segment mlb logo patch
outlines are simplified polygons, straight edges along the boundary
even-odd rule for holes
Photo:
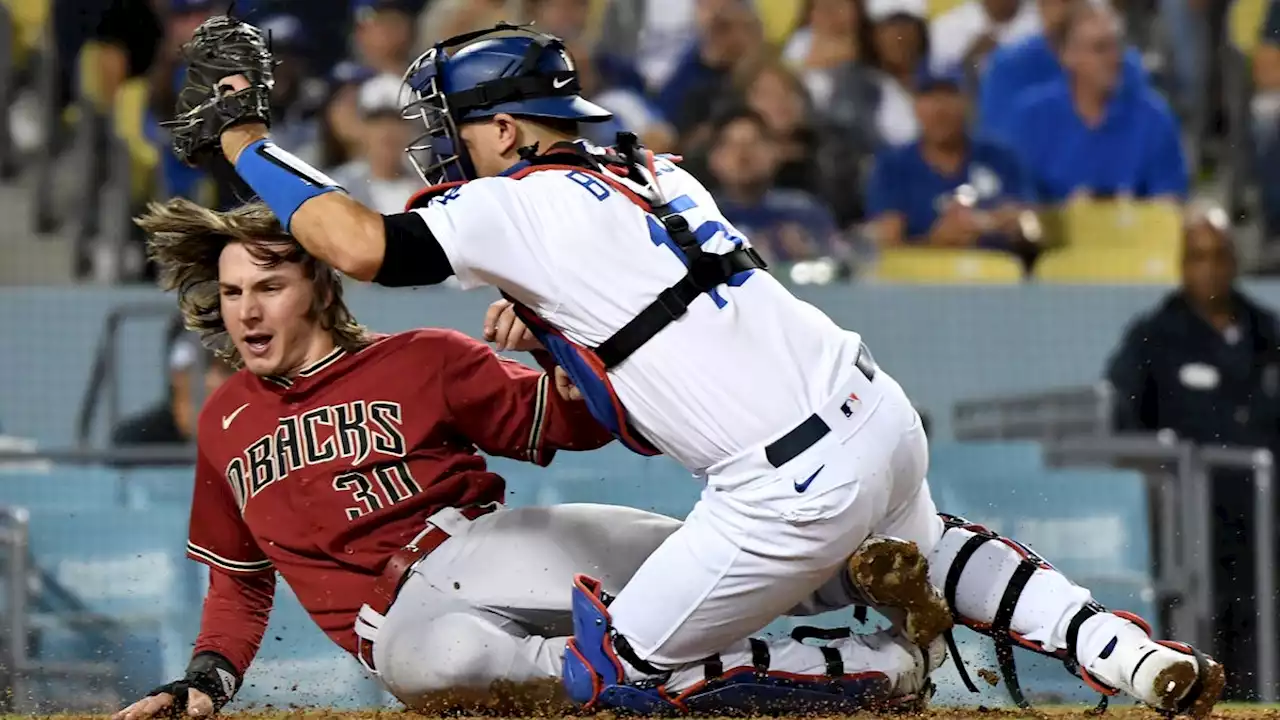
[[[841,406],[842,412],[846,418],[850,418],[860,406],[861,402],[856,393],[850,393],[848,398]]]

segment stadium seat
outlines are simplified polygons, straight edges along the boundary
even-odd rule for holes
[[[1179,280],[1179,250],[1159,244],[1109,248],[1093,247],[1069,247],[1048,252],[1036,262],[1035,277],[1041,282],[1087,284],[1101,283],[1168,284]]]
[[[1268,7],[1268,0],[1234,0],[1228,10],[1227,27],[1227,36],[1232,46],[1246,57],[1250,57],[1260,41],[1260,35]]]
[[[40,45],[45,24],[49,21],[52,0],[0,0],[10,11],[14,24],[14,36],[11,50],[17,67],[21,68],[25,66],[25,62]]]
[[[1171,203],[1131,201],[1077,201],[1046,216],[1047,244],[1053,248],[1036,261],[1034,276],[1040,281],[1066,283],[1169,283],[1177,280],[1181,241],[1181,211]]]
[[[1081,246],[1109,248],[1134,240],[1149,244],[1165,243],[1176,248],[1180,241],[1182,217],[1180,209],[1172,203],[1162,201],[1076,200],[1061,208],[1044,214],[1045,242],[1050,245]]]
[[[802,16],[805,3],[798,0],[755,0],[756,9],[762,25],[766,42],[779,47],[784,45],[795,29],[806,20]]]
[[[112,101],[102,83],[101,68],[103,60],[103,54],[107,51],[104,43],[92,40],[85,43],[81,49],[77,59],[77,79],[80,97],[86,100],[99,112],[104,114],[108,112]]]
[[[873,278],[882,282],[901,283],[984,284],[1017,283],[1023,281],[1024,273],[1021,263],[1011,255],[995,251],[936,248],[895,247],[883,249],[872,274]]]
[[[927,14],[930,20],[965,3],[968,0],[928,0],[927,5]]]

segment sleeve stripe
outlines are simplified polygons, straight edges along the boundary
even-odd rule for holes
[[[189,555],[198,560],[227,571],[241,573],[251,573],[264,571],[273,568],[272,562],[268,559],[257,561],[237,561],[225,558],[195,544],[189,541],[186,548]]]
[[[539,379],[535,393],[535,404],[532,425],[530,431],[528,446],[528,458],[535,464],[540,462],[545,418],[548,408],[548,395],[550,380],[549,374],[544,373]]]

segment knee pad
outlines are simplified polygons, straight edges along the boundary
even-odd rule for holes
[[[1081,625],[1090,617],[1108,611],[1093,599],[1087,590],[1072,583],[1049,563],[1023,544],[959,517],[940,513],[945,525],[943,536],[930,559],[931,580],[941,588],[957,622],[994,640],[997,663],[1010,696],[1020,708],[1030,707],[1020,688],[1012,648],[1018,647],[1061,660],[1068,670],[1102,695],[1098,710],[1105,708],[1108,697],[1118,692],[1093,678],[1078,664],[1076,653],[1077,639]],[[1014,616],[1024,592],[1034,580],[1041,595],[1055,597],[1059,609],[1045,608],[1042,617],[1036,617],[1037,608],[1021,608],[1022,612],[1042,627],[1035,633],[1021,634],[1014,629]],[[953,637],[948,633],[947,641],[961,679],[971,692],[979,692],[963,666]],[[1064,630],[1059,627],[1064,616],[1060,608],[1078,606]],[[1144,621],[1129,613],[1117,612],[1144,627],[1148,627]],[[981,551],[983,561],[980,566],[971,563]],[[991,588],[985,593],[971,591],[976,586]]]

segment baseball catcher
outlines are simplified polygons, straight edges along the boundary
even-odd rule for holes
[[[663,713],[698,709],[749,710],[790,700],[865,697],[866,687],[851,670],[865,655],[849,637],[831,641],[820,658],[801,642],[746,640],[775,618],[820,596],[829,607],[869,603],[894,616],[909,646],[919,648],[878,670],[894,689],[909,676],[904,662],[925,668],[953,618],[995,638],[1010,681],[1013,644],[1053,656],[1105,695],[1125,692],[1162,711],[1206,716],[1223,690],[1222,666],[1185,644],[1153,640],[1148,625],[1130,614],[1109,611],[1025,547],[958,519],[938,516],[926,479],[928,443],[906,391],[874,359],[859,334],[839,327],[772,277],[749,241],[721,214],[709,192],[670,157],[657,157],[624,132],[613,149],[579,140],[578,123],[607,120],[610,114],[580,96],[577,73],[560,39],[506,24],[441,42],[418,58],[405,73],[406,117],[421,122],[423,133],[406,151],[430,187],[403,213],[383,216],[354,201],[335,182],[272,142],[263,99],[270,91],[271,56],[265,40],[251,27],[222,17],[207,24],[187,48],[193,67],[185,111],[172,125],[178,155],[195,164],[221,154],[309,254],[347,275],[389,286],[428,285],[456,276],[463,287],[495,286],[581,394],[586,408],[618,440],[639,454],[666,454],[700,480],[705,490],[689,516],[639,566],[616,596],[592,575],[579,575],[572,584],[574,636],[564,645],[561,672],[568,696],[585,707]],[[245,350],[266,352],[252,333]]]

